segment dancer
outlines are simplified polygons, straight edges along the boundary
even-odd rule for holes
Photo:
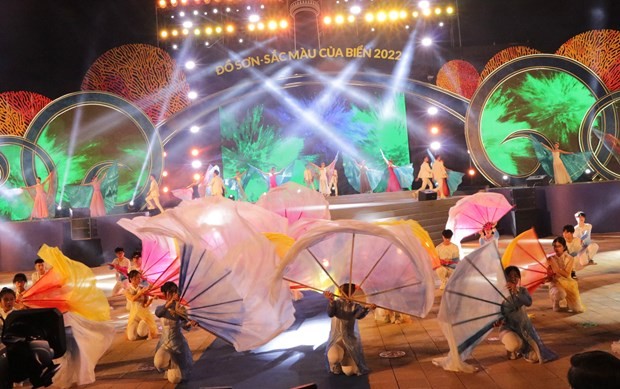
[[[15,291],[9,288],[4,287],[0,292],[0,316],[2,320],[0,320],[0,333],[2,332],[2,328],[5,320],[11,312],[12,313],[15,309],[16,294]]]
[[[382,150],[380,150],[382,156],[387,166],[388,172],[388,181],[386,191],[389,192],[394,192],[401,191],[402,189],[397,176],[395,172],[395,166],[392,160],[386,158]]]
[[[420,191],[427,189],[433,189],[432,179],[433,177],[433,173],[430,166],[429,161],[429,157],[425,155],[423,162],[420,167],[420,170],[418,174],[417,179],[422,181],[421,187],[414,192],[413,197],[417,198]]]
[[[334,170],[331,178],[329,186],[330,188],[330,194],[332,194],[337,197],[338,195],[338,174],[337,170]]]
[[[396,166],[391,159],[388,160],[382,150],[380,148],[380,152],[382,156],[384,161],[387,165],[388,175],[388,179],[386,191],[400,191],[404,188],[410,189],[413,182],[413,173],[414,175],[413,165],[410,163],[406,165],[400,166]]]
[[[590,243],[592,227],[592,225],[586,222],[586,213],[582,211],[579,211],[574,215],[577,223],[574,228],[575,230],[575,235],[583,241],[586,245]]]
[[[516,359],[522,356],[527,362],[534,363],[538,362],[543,363],[557,359],[557,355],[552,351],[546,348],[532,324],[525,309],[532,305],[532,298],[526,288],[520,286],[521,277],[519,268],[515,266],[508,266],[504,271],[506,279],[506,285],[509,295],[501,305],[502,316],[500,328],[500,339],[507,351],[508,358],[512,360]]]
[[[309,163],[306,164],[306,167],[304,171],[304,180],[305,186],[312,189],[312,190],[316,190],[316,188],[314,182],[315,177],[314,173],[312,169],[313,164],[309,162]]]
[[[150,181],[150,185],[149,190],[145,199],[148,210],[153,210],[156,206],[162,214],[164,210],[160,203],[159,198],[160,195],[159,190],[159,186],[156,179],[155,175],[151,174],[149,177]]]
[[[328,316],[332,318],[331,328],[326,350],[329,369],[333,374],[360,375],[368,373],[369,369],[366,365],[363,353],[357,322],[357,320],[363,319],[371,310],[377,308],[374,304],[366,307],[354,302],[342,299],[336,300],[331,292],[325,290],[324,295],[329,301],[328,312]],[[345,295],[351,296],[355,293],[356,285],[348,283],[341,286],[340,289]]]
[[[578,313],[586,311],[581,302],[577,281],[571,278],[571,271],[573,270],[574,260],[568,253],[565,239],[562,237],[557,237],[552,242],[555,255],[547,259],[549,266],[549,278],[551,285],[549,290],[549,294],[552,302],[552,307],[553,311],[561,311],[560,303],[566,299],[568,312],[574,312]]]
[[[580,270],[587,266],[596,264],[593,260],[594,255],[598,252],[598,245],[596,244],[584,245],[581,239],[574,234],[575,230],[572,225],[564,225],[562,235],[566,241],[569,254],[576,259],[573,271],[571,275],[572,278],[576,279],[575,270]]]
[[[37,258],[34,262],[35,272],[33,272],[31,276],[31,280],[33,284],[37,282],[42,276],[46,274],[47,270],[44,263],[43,259],[39,258]]]
[[[27,282],[27,278],[25,274],[23,273],[16,273],[13,278],[14,291],[15,291],[17,301],[19,301],[26,290],[25,286]],[[18,309],[24,308],[19,306],[18,305]]]
[[[369,170],[364,159],[359,164],[355,161],[353,161],[359,169],[359,193],[372,193],[373,189],[369,181],[368,172]]]
[[[53,172],[42,182],[40,177],[36,177],[36,185],[29,187],[22,187],[26,190],[32,195],[32,190],[34,190],[34,203],[31,215],[29,220],[38,219],[44,219],[49,217],[48,205],[48,195],[45,191],[44,186],[53,179]],[[53,195],[51,192],[49,195]]]
[[[555,142],[552,148],[543,143],[541,143],[547,150],[551,152],[553,160],[553,175],[555,184],[565,184],[572,183],[572,180],[561,158],[560,159],[560,154],[564,154],[569,155],[574,153],[570,152],[567,152],[559,148],[559,143]]]
[[[435,247],[440,260],[441,266],[436,269],[436,273],[441,281],[440,290],[444,290],[447,283],[448,279],[454,271],[460,259],[459,247],[450,241],[453,235],[453,230],[447,229],[442,232],[442,242]]]
[[[208,185],[210,189],[211,196],[224,196],[224,183],[222,179],[219,175],[219,172],[220,171],[216,170],[213,172],[213,176],[210,181]]]
[[[116,273],[116,282],[114,286],[112,291],[112,295],[115,296],[121,294],[123,289],[125,289],[127,285],[127,279],[126,275],[131,264],[129,259],[124,256],[124,250],[121,246],[114,249],[116,257],[112,262],[110,267],[117,270]]]
[[[500,235],[496,228],[496,225],[492,223],[485,223],[482,230],[480,232],[479,244],[482,246],[488,243],[492,242],[497,246],[495,247],[499,247],[499,241]]]
[[[160,288],[166,300],[165,304],[157,307],[155,311],[155,315],[160,318],[162,326],[162,334],[155,351],[154,364],[159,371],[166,370],[166,377],[170,383],[178,384],[189,377],[193,362],[192,355],[187,342],[182,333],[182,329],[188,330],[198,324],[194,321],[188,320],[185,308],[179,304],[178,286],[172,282],[167,282]]]
[[[437,184],[436,190],[440,199],[446,198],[449,194],[449,189],[447,183],[447,179],[448,175],[442,159],[440,155],[436,155],[432,167],[432,175]]]
[[[196,199],[200,197],[199,187],[201,182],[201,178],[199,174],[195,174],[193,178],[193,180],[191,184],[186,187],[186,189],[191,189],[192,193],[191,192],[192,199]]]
[[[101,183],[105,178],[105,173],[101,180],[101,182],[96,175],[93,179],[90,184],[84,184],[86,185],[90,185],[93,187],[93,191],[90,204],[90,213],[91,217],[100,217],[106,215],[105,203],[101,191]]]
[[[318,171],[319,179],[319,192],[328,197],[331,193],[331,185],[332,177],[335,171],[335,166],[338,159],[338,152],[334,159],[327,167],[323,161],[320,166],[318,166],[310,162],[310,165],[314,167]]]
[[[142,271],[142,261],[141,252],[139,251],[135,251],[132,256],[132,259],[130,260],[130,264],[128,268],[128,272],[131,272],[132,270],[136,270],[140,272]]]
[[[128,340],[133,341],[138,339],[138,337],[148,337],[149,340],[157,337],[157,328],[153,314],[149,311],[148,307],[152,301],[148,298],[147,293],[151,290],[151,286],[144,288],[140,286],[141,278],[140,272],[136,270],[132,270],[128,275],[129,281],[129,285],[125,293],[127,300],[130,304],[130,312],[126,332]]]

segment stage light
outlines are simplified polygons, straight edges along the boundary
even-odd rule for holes
[[[431,126],[430,132],[433,134],[438,134],[439,132],[439,128],[437,126],[433,126],[432,128]]]
[[[421,40],[421,44],[426,47],[430,46],[433,42],[431,38],[429,37],[425,37]]]
[[[164,151],[163,156],[164,158],[167,157],[167,152]]]
[[[412,15],[414,18],[418,18],[419,17],[419,13],[418,11],[414,11],[413,13],[412,11]]]
[[[330,25],[332,21],[331,17],[329,16],[325,16],[323,20],[325,25]]]
[[[260,6],[260,9],[264,9],[265,7],[262,3]]]
[[[450,6],[446,8],[446,13],[449,14],[453,14],[454,12],[454,8],[451,6]]]
[[[406,11],[402,10],[399,13],[400,20],[401,19],[406,19],[408,14]]]
[[[357,15],[361,13],[361,7],[357,5],[355,5],[350,8],[350,13],[354,15]]]
[[[444,25],[444,22],[440,22],[439,25],[441,27],[445,26]]]
[[[251,10],[251,6],[248,5],[246,8],[248,11]]]
[[[431,11],[430,8],[425,8],[427,9],[423,9],[422,14],[425,16],[429,16],[431,15]]]
[[[169,189],[166,185],[164,188],[163,186],[163,191],[164,193],[168,193],[169,191]]]
[[[238,42],[241,43],[243,43],[243,39],[241,38],[239,38]]]
[[[180,13],[179,11],[179,16],[182,17],[186,16],[185,15],[185,12],[181,11]]]
[[[205,46],[209,47],[207,46],[209,46],[209,42],[207,41],[205,41]]]
[[[199,132],[200,129],[201,128],[195,125],[194,125],[190,127],[190,131],[191,133],[195,133]]]
[[[410,27],[411,26],[407,25],[406,24],[405,29],[409,29]]]
[[[215,14],[219,13],[218,12],[218,9],[216,8],[214,8],[212,12]]]
[[[399,15],[397,11],[393,10],[391,10],[388,15],[390,20],[394,21],[398,19]]]
[[[178,36],[178,32],[175,28],[174,31],[173,29],[171,33],[174,37]]]
[[[184,21],[182,24],[183,27],[187,29],[191,28],[193,25],[191,21]]]
[[[200,177],[201,177],[199,173],[195,173],[193,176],[193,179],[196,180],[200,179]]]
[[[430,3],[429,1],[423,0],[424,1],[419,1],[418,6],[422,9],[428,9],[430,7]]]
[[[186,61],[185,66],[186,69],[190,70],[194,69],[196,65],[194,61],[190,60],[188,61]]]
[[[197,92],[193,91],[190,91],[188,94],[188,98],[191,100],[193,100],[197,98],[198,96]]]
[[[159,3],[160,8],[166,8],[167,5],[166,0],[160,0]]]
[[[172,48],[174,49],[172,50],[177,50],[178,49],[178,45],[177,44],[173,44]]]
[[[201,167],[202,165],[201,161],[197,160],[193,160],[191,163],[192,168],[197,169]]]
[[[587,168],[585,171],[585,174],[589,174],[588,175],[592,173],[591,169]]]
[[[189,34],[189,30],[185,28],[182,30],[182,34],[184,35],[188,35]]]
[[[181,0],[181,4],[183,5],[187,5],[188,0]]]
[[[234,26],[229,24],[229,25],[226,26],[226,31],[229,33],[233,33],[234,31]]]
[[[283,19],[283,20],[280,21],[279,25],[281,29],[285,29],[288,28],[288,21]]]
[[[226,12],[230,12],[231,11],[230,7],[227,7],[226,10]]]
[[[336,15],[335,20],[336,24],[343,24],[344,22],[344,17],[341,15]]]
[[[248,17],[249,22],[254,23],[258,22],[260,20],[260,16],[256,14],[253,14]]]
[[[430,115],[436,115],[438,112],[438,108],[433,106],[432,106],[427,109],[427,113]]]
[[[165,177],[169,176],[168,175],[168,171],[163,170],[165,171],[162,172],[162,176]]]
[[[277,28],[277,22],[273,20],[272,20],[268,22],[268,29],[273,31],[274,30]]]
[[[503,175],[502,178],[504,181],[508,181],[509,179],[510,178],[506,175]]]
[[[471,168],[468,170],[468,174],[471,176],[474,176],[476,172],[475,171],[473,168]]]
[[[213,29],[211,27],[207,27],[206,29],[205,27],[205,32],[207,35],[211,35],[213,33]]]
[[[132,199],[129,203],[130,206],[134,206],[134,204],[135,204],[133,200]]]
[[[436,9],[435,7],[435,13],[436,15],[440,15],[442,12],[441,8],[437,7]]]
[[[377,21],[380,22],[384,22],[387,18],[387,16],[385,12],[381,11],[380,10],[377,14]]]
[[[434,141],[435,142],[431,142],[430,147],[433,150],[438,150],[442,147],[441,146],[440,142]]]
[[[199,28],[195,28],[194,31],[194,35],[199,36],[201,32]]]
[[[366,22],[373,22],[374,20],[374,14],[370,13],[366,13],[368,14],[365,14],[365,18]]]
[[[256,28],[255,24],[249,24],[247,28],[249,32],[250,31],[251,32],[255,30]]]
[[[218,26],[215,28],[215,32],[218,34],[220,34],[222,31],[222,27],[220,26]]]
[[[56,208],[59,212],[62,208],[63,207],[59,204]]]
[[[168,36],[168,32],[166,30],[162,30],[160,34],[161,38],[166,39]]]
[[[191,150],[191,155],[195,157],[196,156],[198,156],[199,152],[199,150],[194,148],[194,149]]]
[[[194,10],[193,13],[194,16],[196,16],[200,13],[196,10]]]
[[[257,25],[257,29],[261,31],[264,30],[265,27],[263,23],[261,22],[260,21]]]

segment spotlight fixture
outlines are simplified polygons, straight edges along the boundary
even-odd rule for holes
[[[438,111],[437,107],[433,106],[432,106],[427,109],[427,113],[430,115],[435,115],[439,112]]]
[[[434,141],[435,142],[431,142],[430,147],[433,150],[438,150],[442,147],[441,146],[440,142]]]

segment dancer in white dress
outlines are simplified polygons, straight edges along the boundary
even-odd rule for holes
[[[543,143],[542,145],[546,148],[552,153],[553,161],[553,166],[554,182],[557,184],[565,184],[572,183],[570,176],[565,167],[559,154],[573,154],[573,153],[562,150],[559,147],[559,143],[555,142],[553,148],[551,148]]]

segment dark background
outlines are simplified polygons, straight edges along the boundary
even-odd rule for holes
[[[37,92],[53,99],[68,93],[80,90],[81,79],[92,63],[107,50],[124,44],[135,43],[157,44],[157,0],[5,0],[0,11],[0,92],[23,90]],[[490,57],[505,47],[515,44],[526,45],[544,52],[553,52],[563,43],[574,35],[591,29],[604,28],[620,29],[620,1],[614,0],[458,0],[461,48],[458,44],[458,29],[455,35],[455,47],[446,43],[441,52],[442,60],[464,59],[473,63],[479,70]],[[206,58],[218,63],[218,50],[212,50]],[[247,1],[248,4],[261,4],[256,1]],[[324,9],[329,7],[325,1]]]

